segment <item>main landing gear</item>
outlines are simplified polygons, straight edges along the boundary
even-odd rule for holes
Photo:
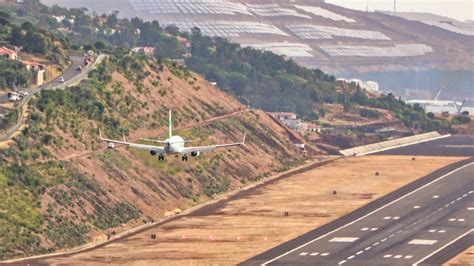
[[[164,161],[165,157],[164,155],[160,154],[158,157],[159,161]]]
[[[188,161],[188,156],[186,154],[182,156],[182,161]]]

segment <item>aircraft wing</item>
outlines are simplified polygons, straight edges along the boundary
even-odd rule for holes
[[[165,151],[164,147],[159,146],[151,145],[140,144],[127,142],[126,140],[121,141],[117,140],[107,139],[102,137],[102,134],[100,130],[99,131],[100,140],[104,142],[122,145],[128,146],[132,148],[145,150],[152,151],[163,154]]]
[[[244,134],[243,141],[239,143],[235,143],[218,145],[203,146],[195,147],[188,147],[184,148],[179,152],[182,154],[189,154],[194,152],[195,154],[196,152],[200,153],[213,151],[215,149],[222,148],[226,148],[230,147],[237,146],[245,145],[245,140],[246,136]]]

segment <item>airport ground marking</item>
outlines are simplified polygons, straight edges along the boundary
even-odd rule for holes
[[[438,242],[438,240],[422,239],[414,239],[409,242],[408,243],[408,244],[413,245],[433,245]]]
[[[418,265],[427,259],[436,254],[445,248],[451,245],[460,239],[474,231],[474,230],[472,227],[471,229],[459,236],[450,242],[441,247],[433,252],[429,254],[423,258],[413,264],[413,266],[417,266]]]
[[[297,250],[302,248],[323,238],[330,235],[359,221],[364,219],[381,210],[396,203],[417,192],[455,173],[463,169],[474,165],[474,162],[472,162],[455,169],[444,175],[436,179],[431,181],[424,185],[396,199],[359,218],[350,222],[327,233],[318,237],[299,246],[276,257],[261,264],[262,266],[266,265],[287,255],[292,253]],[[468,192],[470,194],[474,193],[474,189]]]

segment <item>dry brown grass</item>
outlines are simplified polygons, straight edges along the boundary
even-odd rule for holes
[[[448,266],[459,266],[464,265],[462,266],[474,265],[474,245],[473,245],[460,254],[443,265]]]
[[[203,215],[188,216],[95,250],[65,258],[48,259],[47,263],[102,263],[182,265],[235,264],[344,215],[376,199],[442,167],[460,160],[462,158],[419,157],[413,162],[410,157],[396,156],[368,156],[340,160],[317,169],[293,176],[255,190],[247,196],[228,202],[224,205]],[[149,239],[152,232],[158,236],[156,240]],[[284,217],[284,211],[289,211],[289,217]],[[337,190],[337,195],[332,195],[332,190]],[[380,172],[380,176],[375,176],[376,171]]]

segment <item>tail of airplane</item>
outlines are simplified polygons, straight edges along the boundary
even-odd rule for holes
[[[171,139],[172,135],[172,114],[170,109],[169,111],[169,121],[168,128],[169,126],[168,131],[168,138]]]

